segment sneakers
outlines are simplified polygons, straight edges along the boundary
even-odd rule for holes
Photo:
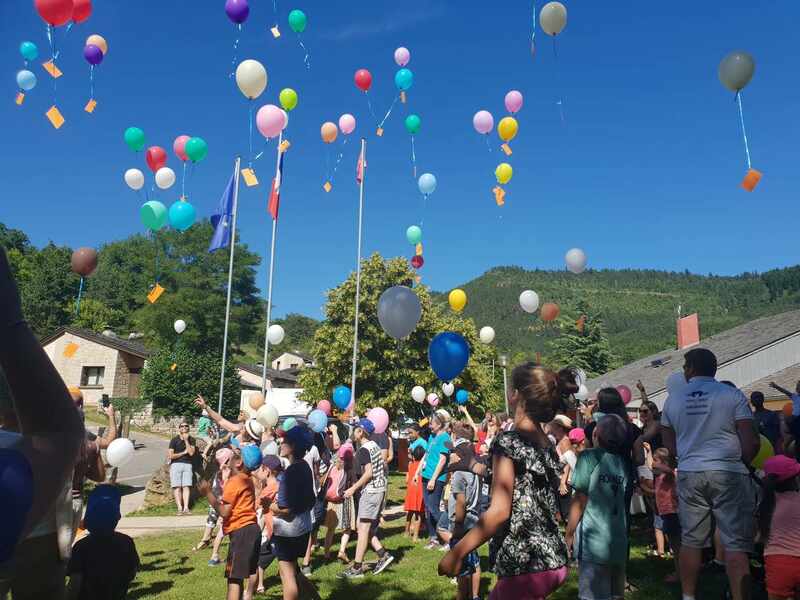
[[[208,561],[208,566],[218,566],[220,563],[221,565],[221,560],[217,558],[215,559],[213,558]]]
[[[305,576],[311,576],[312,572],[310,565],[306,565],[301,567],[301,573]]]
[[[443,544],[445,545],[440,545],[437,549],[441,552],[447,552],[451,549],[450,548],[449,544]]]
[[[350,567],[344,571],[339,574],[340,578],[351,579],[364,578],[364,573],[363,569],[357,569],[354,567]]]
[[[430,550],[436,549],[440,546],[437,541],[433,540],[432,540],[425,546],[424,547],[425,549]]]
[[[384,570],[393,562],[394,558],[391,554],[385,552],[384,556],[377,561],[373,569],[373,574],[379,574]]]

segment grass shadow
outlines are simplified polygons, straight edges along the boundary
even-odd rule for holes
[[[172,581],[156,581],[145,587],[140,587],[134,590],[129,591],[127,598],[133,600],[151,595],[156,596],[170,589],[174,585]]]
[[[194,571],[194,567],[178,567],[167,571],[168,574],[175,575],[184,575],[193,571]]]

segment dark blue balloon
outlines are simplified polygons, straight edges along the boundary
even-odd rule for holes
[[[457,404],[461,405],[465,405],[468,401],[469,395],[467,391],[463,389],[459,389],[456,393],[456,400]]]
[[[459,334],[452,332],[444,332],[435,336],[429,345],[428,354],[431,368],[440,380],[449,382],[458,376],[468,364],[470,353],[470,349],[466,340]]]
[[[4,562],[10,559],[13,554],[33,502],[33,475],[31,467],[26,457],[16,450],[6,449],[0,449],[0,512],[3,516],[3,526],[0,530],[0,562]]]
[[[346,410],[350,403],[352,394],[349,387],[340,385],[335,388],[333,392],[333,401],[336,406],[341,410]]]

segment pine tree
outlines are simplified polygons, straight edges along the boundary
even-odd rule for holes
[[[546,362],[557,368],[568,366],[578,367],[584,370],[589,377],[596,377],[620,366],[620,361],[612,352],[603,322],[599,315],[591,310],[586,302],[582,300],[577,303],[576,310],[577,316],[575,320],[565,317],[559,319],[560,336],[548,343],[549,351]]]

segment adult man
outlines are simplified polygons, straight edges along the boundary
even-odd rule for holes
[[[750,580],[748,554],[752,550],[755,497],[747,466],[758,452],[759,441],[753,426],[753,418],[745,396],[739,390],[716,381],[717,360],[712,352],[703,348],[697,348],[685,353],[684,376],[688,384],[668,396],[661,419],[664,446],[678,458],[679,515],[682,531],[682,546],[680,556],[680,571],[683,600],[694,600],[702,550],[710,540],[712,514],[725,551],[725,561],[733,600],[749,599]]]
[[[189,426],[188,422],[182,422],[179,427],[179,434],[171,439],[168,449],[168,458],[170,462],[170,480],[177,508],[177,515],[190,514],[189,504],[190,493],[193,482],[193,474],[192,463],[196,448],[196,441],[189,434]]]
[[[781,436],[780,418],[777,413],[764,408],[764,403],[765,399],[762,392],[756,391],[751,393],[750,400],[753,407],[753,416],[759,432],[769,439],[775,449],[779,448],[778,442]]]
[[[800,416],[800,381],[798,381],[795,388],[795,393],[792,393],[788,390],[780,386],[773,382],[769,384],[772,388],[782,393],[791,399],[793,408],[792,412],[792,416],[796,417]]]
[[[363,561],[369,542],[378,555],[378,560],[373,569],[374,575],[382,572],[395,558],[388,554],[377,537],[377,529],[384,504],[387,486],[386,465],[379,447],[369,438],[374,432],[374,424],[368,419],[362,418],[354,429],[353,437],[359,448],[355,458],[364,471],[361,477],[343,493],[345,498],[351,497],[360,490],[361,494],[358,504],[357,527],[357,543],[354,563],[352,567],[343,572],[341,576],[347,578],[360,578],[364,576]]]

